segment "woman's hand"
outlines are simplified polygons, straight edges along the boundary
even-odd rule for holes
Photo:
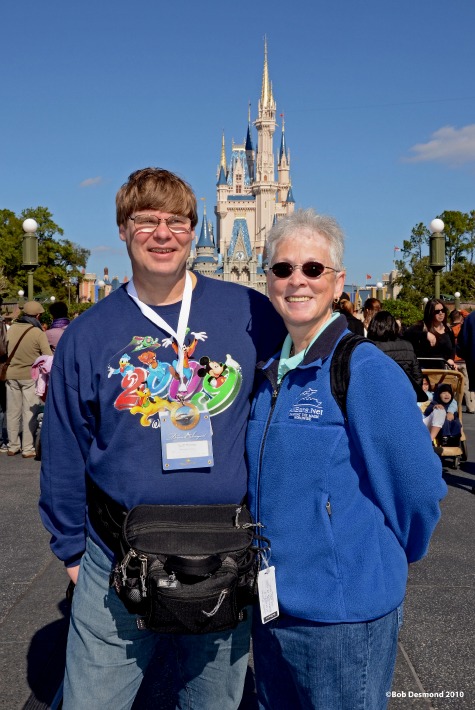
[[[437,340],[434,334],[430,332],[427,332],[427,338],[431,347],[434,347],[437,341]]]
[[[436,403],[438,404],[435,404],[433,408],[436,409],[444,409],[444,406],[442,404]]]
[[[78,577],[79,569],[79,565],[72,567],[66,569],[67,572],[72,582],[76,585]]]
[[[456,370],[454,369],[458,369],[457,368],[453,359],[449,359],[446,361],[450,368]]]
[[[453,421],[454,419],[454,414],[449,412],[448,412],[446,417],[448,421]]]

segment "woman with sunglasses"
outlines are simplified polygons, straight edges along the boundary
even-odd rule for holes
[[[455,356],[455,338],[453,333],[447,324],[447,310],[444,304],[441,300],[433,298],[428,301],[425,306],[423,320],[408,328],[403,337],[411,342],[418,358],[436,358],[443,359],[450,368],[455,368],[454,358]]]
[[[413,388],[400,366],[369,342],[363,342],[352,352],[345,418],[333,396],[330,379],[330,365],[335,346],[348,331],[345,317],[331,309],[344,288],[343,235],[336,221],[309,210],[299,210],[275,223],[267,238],[268,296],[289,330],[280,353],[260,365],[260,381],[252,407],[246,440],[250,472],[248,498],[256,519],[264,525],[263,534],[270,539],[271,552],[260,573],[261,614],[255,610],[253,636],[256,683],[260,708],[307,708],[384,710],[391,685],[409,563],[423,557],[440,514],[439,501],[446,493],[440,463],[418,409]],[[280,612],[266,602],[274,571]]]

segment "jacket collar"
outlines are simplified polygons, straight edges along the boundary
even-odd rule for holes
[[[347,321],[345,315],[340,315],[322,333],[313,344],[298,367],[308,366],[318,360],[322,361],[328,357],[333,351],[338,341],[347,329]],[[279,352],[267,361],[262,361],[257,364],[257,369],[263,371],[272,383],[275,388],[276,385],[280,354]]]
[[[330,324],[317,339],[306,354],[301,364],[307,365],[319,359],[323,361],[332,353],[338,341],[347,328],[347,321],[345,315],[341,315]]]

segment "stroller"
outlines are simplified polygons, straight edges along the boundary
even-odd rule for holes
[[[459,445],[457,446],[442,446],[442,458],[452,459],[452,468],[458,469],[460,465],[460,461],[466,461],[468,458],[467,440],[463,429],[462,414],[462,405],[464,385],[462,373],[455,370],[441,369],[422,369],[422,374],[428,377],[430,381],[432,392],[439,384],[449,384],[452,388],[454,395],[454,399],[457,403],[458,415],[462,428]]]

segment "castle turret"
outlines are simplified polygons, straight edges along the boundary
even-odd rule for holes
[[[207,220],[206,209],[206,205],[205,203],[203,217],[199,239],[196,244],[196,256],[193,262],[193,270],[210,276],[214,271],[217,263],[217,258],[216,251],[210,226]]]
[[[284,114],[281,114],[282,120],[282,130],[278,164],[278,201],[282,203],[286,202],[290,186],[290,155],[286,145],[285,130],[285,119]]]

